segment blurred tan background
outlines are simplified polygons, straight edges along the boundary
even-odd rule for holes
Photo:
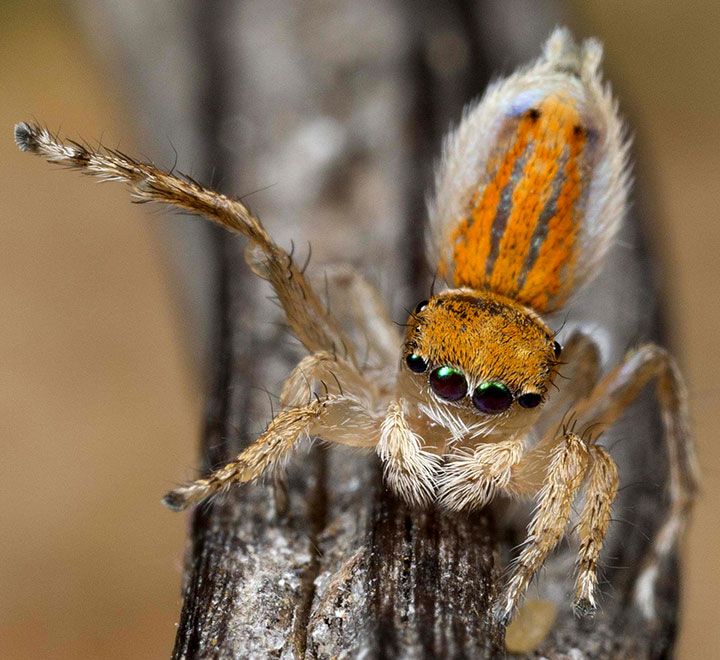
[[[98,137],[131,153],[145,153],[129,117],[138,115],[109,67],[104,67],[70,13],[50,2],[0,2],[0,91],[0,177],[3,193],[0,214],[0,444],[0,658],[152,658],[169,656],[181,603],[180,582],[186,519],[163,510],[158,500],[169,486],[192,473],[202,412],[202,372],[192,352],[183,299],[171,277],[162,235],[147,208],[131,206],[120,186],[97,186],[18,152],[10,134],[15,121],[36,118],[73,136]],[[635,152],[653,195],[649,205],[655,222],[649,232],[660,264],[672,345],[688,378],[704,476],[704,492],[696,513],[686,553],[684,611],[677,655],[684,660],[713,657],[720,647],[716,597],[720,589],[720,489],[719,448],[711,431],[720,425],[716,324],[720,321],[716,291],[720,267],[720,143],[718,139],[720,4],[713,2],[613,2],[572,3],[569,22],[578,37],[597,35],[606,45],[606,69],[637,137]]]

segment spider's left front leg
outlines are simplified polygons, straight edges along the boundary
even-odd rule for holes
[[[528,538],[520,554],[514,563],[511,576],[506,585],[495,610],[497,618],[507,625],[511,619],[532,578],[543,564],[547,556],[555,547],[563,536],[571,511],[573,501],[584,480],[590,459],[590,452],[585,441],[573,432],[565,431],[563,435],[563,441],[552,450],[544,484],[539,494],[536,510],[528,529]]]
[[[680,537],[696,492],[698,479],[692,440],[689,433],[685,387],[675,363],[665,350],[655,345],[646,344],[629,353],[621,364],[603,378],[586,398],[571,408],[567,416],[580,428],[594,428],[596,433],[615,422],[650,380],[657,379],[657,393],[660,406],[670,469],[670,506],[664,516],[637,578],[634,596],[636,604],[647,620],[654,620],[655,584],[661,562],[672,550]],[[580,614],[592,613],[596,606],[597,562],[610,517],[610,508],[618,487],[617,467],[605,450],[588,440],[583,449],[589,459],[587,496],[578,527],[581,544],[577,563],[578,573],[576,582],[575,607]],[[546,528],[538,528],[538,520],[548,513],[559,517],[555,529],[563,529],[568,518],[547,493],[552,493],[557,454],[561,447],[553,450],[548,476],[540,496],[536,517],[530,527],[530,538],[507,588],[498,615],[508,620],[532,575],[542,562],[535,562],[537,539],[545,536]],[[540,444],[540,449],[525,457],[518,467],[534,467],[541,453],[556,443],[549,434]],[[513,478],[518,482],[517,491],[530,482],[521,468]]]
[[[595,444],[590,444],[588,448],[591,460],[588,474],[585,501],[577,529],[580,540],[580,548],[577,561],[577,573],[574,606],[577,613],[584,615],[592,614],[596,610],[597,566],[600,553],[611,515],[611,507],[618,490],[618,472],[616,464],[604,448]]]
[[[693,441],[689,430],[686,389],[676,364],[666,350],[654,344],[645,344],[628,353],[621,364],[604,377],[585,400],[576,405],[570,413],[582,427],[593,427],[599,430],[615,422],[651,380],[657,380],[657,397],[660,407],[670,474],[669,485],[670,505],[664,515],[644,561],[635,585],[634,601],[647,620],[655,620],[655,587],[661,561],[670,554],[681,536],[698,488],[698,474]],[[576,606],[580,609],[593,604],[594,579],[585,580],[582,555],[579,564],[580,573],[578,577]],[[581,542],[590,548],[593,544],[581,538]],[[594,563],[590,562],[586,568],[594,570]],[[595,552],[589,549],[589,558]],[[591,587],[588,593],[585,586]]]

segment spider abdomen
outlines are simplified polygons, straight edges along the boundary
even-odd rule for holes
[[[542,57],[533,66],[491,86],[480,102],[470,110],[447,142],[436,180],[436,194],[430,210],[431,219],[428,246],[439,276],[453,286],[496,292],[542,313],[559,309],[571,293],[594,275],[621,220],[626,201],[628,180],[622,125],[608,90],[602,86],[598,69],[602,49],[592,40],[578,48],[566,32],[558,29],[549,42]]]
[[[517,117],[510,118],[501,133],[508,135],[497,142],[489,160],[484,182],[473,195],[469,211],[458,223],[451,235],[454,279],[459,286],[490,290],[514,298],[539,310],[544,310],[550,297],[561,296],[572,280],[576,236],[585,196],[583,192],[587,182],[581,172],[586,169],[589,153],[585,130],[571,98],[554,95]]]

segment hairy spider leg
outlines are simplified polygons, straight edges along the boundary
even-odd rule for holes
[[[353,267],[347,264],[336,264],[324,268],[325,276],[330,286],[331,296],[330,307],[335,318],[341,322],[346,317],[356,330],[359,336],[356,348],[363,370],[367,367],[389,370],[392,382],[388,385],[394,385],[397,369],[398,349],[402,344],[402,336],[389,314],[385,303],[375,286],[369,283],[365,277]]]
[[[592,614],[597,608],[596,592],[597,588],[597,565],[603,542],[610,521],[611,507],[617,493],[619,483],[617,466],[606,450],[597,444],[591,444],[588,448],[590,456],[590,464],[587,477],[587,487],[584,504],[577,530],[580,540],[580,548],[577,560],[577,571],[575,595],[574,601],[576,610],[581,614]]]
[[[673,359],[662,347],[647,343],[628,353],[622,362],[601,380],[589,395],[570,410],[566,419],[573,419],[573,428],[593,428],[595,436],[616,421],[653,377],[657,379],[657,392],[670,468],[670,505],[643,562],[634,593],[635,604],[647,620],[655,619],[655,584],[660,564],[672,551],[681,535],[691,506],[698,489],[698,470],[688,423],[686,388]],[[569,444],[566,432],[546,435],[537,448],[526,457],[524,468],[538,460],[543,451],[550,451],[552,456],[544,485],[539,494],[536,515],[530,527],[529,545],[523,550],[501,597],[496,613],[503,621],[509,621],[532,577],[548,553],[560,539],[553,534],[547,534],[544,525],[538,526],[538,520],[547,521],[546,512],[554,518],[565,511],[550,493],[559,492],[569,499],[568,510],[577,491],[568,486],[574,484],[574,469],[561,471],[563,463],[557,459],[563,452],[574,451],[576,463],[589,464],[588,491],[578,527],[581,543],[577,567],[575,606],[580,612],[589,613],[596,607],[597,561],[609,520],[610,506],[617,492],[617,468],[607,452],[596,446],[590,436]],[[518,490],[528,483],[527,473],[519,469],[514,478],[520,481]]]
[[[378,417],[371,412],[365,393],[370,388],[352,365],[327,353],[322,352],[306,356],[291,373],[282,389],[281,402],[289,408],[277,414],[271,421],[266,430],[257,440],[234,459],[208,476],[173,490],[162,501],[171,510],[181,510],[196,502],[225,489],[233,484],[255,481],[280,467],[299,441],[311,435],[318,435],[325,441],[358,447],[375,445],[379,426]],[[323,391],[321,396],[316,393],[316,383],[321,383]]]
[[[563,441],[552,451],[544,487],[538,492],[538,500],[534,515],[528,527],[528,537],[520,554],[514,562],[511,576],[507,583],[495,608],[495,616],[506,625],[509,623],[533,576],[542,565],[550,551],[555,547],[562,537],[570,515],[572,503],[583,482],[589,459],[589,454],[585,443],[580,436],[572,432],[563,433]]]
[[[201,214],[232,232],[244,235],[251,240],[245,254],[249,265],[258,276],[270,282],[284,309],[288,322],[296,336],[310,352],[325,351],[344,356],[355,364],[357,359],[348,339],[312,289],[301,270],[287,252],[276,244],[259,221],[240,200],[231,198],[203,187],[188,177],[182,178],[160,170],[150,164],[139,162],[118,151],[100,147],[93,151],[80,143],[69,141],[63,142],[39,125],[22,122],[15,126],[15,139],[20,149],[45,157],[49,162],[61,164],[107,181],[122,181],[129,184],[133,198],[141,202],[153,201],[168,204]]]
[[[580,424],[607,426],[613,423],[651,379],[657,379],[656,391],[660,409],[670,473],[669,486],[670,504],[654,537],[652,545],[644,560],[635,585],[634,602],[647,620],[655,619],[655,600],[656,580],[660,564],[673,550],[682,534],[699,486],[699,472],[689,425],[686,387],[675,361],[664,348],[651,344],[645,344],[628,353],[622,363],[609,373],[586,400],[578,405],[575,412]]]

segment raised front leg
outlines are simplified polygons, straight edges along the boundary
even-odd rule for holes
[[[260,222],[239,199],[231,198],[201,186],[188,177],[176,176],[158,169],[150,164],[139,162],[118,151],[101,147],[94,149],[77,142],[61,141],[46,129],[36,124],[18,123],[15,128],[15,140],[22,150],[44,156],[48,161],[74,168],[107,181],[123,181],[129,184],[134,199],[144,202],[151,201],[174,205],[205,216],[232,232],[243,234],[250,239],[245,257],[254,272],[271,284],[285,312],[288,322],[297,338],[311,351],[323,350],[344,356],[354,364],[357,359],[348,339],[305,279],[303,270],[297,265],[289,254],[275,243]]]

